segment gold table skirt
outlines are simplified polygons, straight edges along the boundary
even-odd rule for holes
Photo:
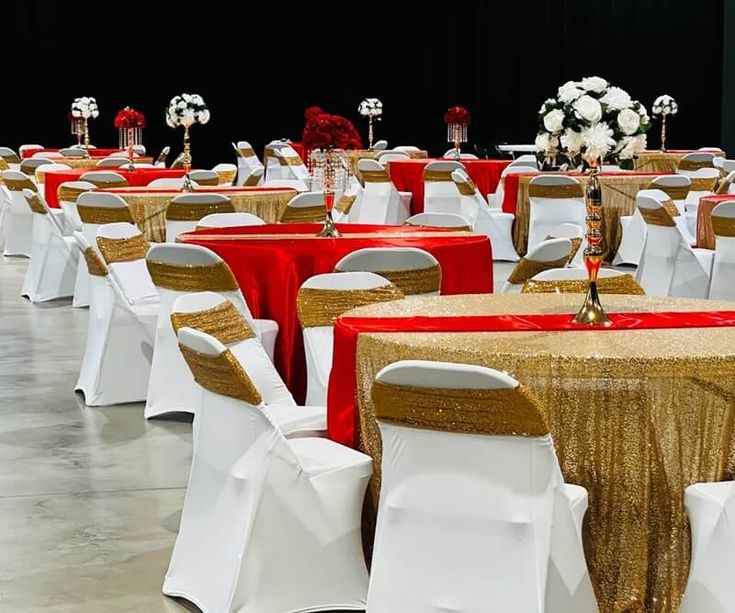
[[[116,193],[125,199],[130,208],[133,219],[140,230],[149,241],[160,242],[165,242],[166,212],[169,202],[179,193],[170,191],[126,191],[126,188],[105,190]],[[236,212],[245,212],[254,214],[269,223],[277,223],[288,202],[297,194],[296,190],[289,189],[262,191],[239,188],[235,189],[225,187],[206,189],[207,193],[220,193],[229,197]]]
[[[603,223],[602,227],[604,255],[606,260],[611,260],[619,247],[622,237],[620,226],[620,216],[632,215],[635,210],[635,199],[639,190],[646,189],[655,175],[618,174],[606,176],[603,172],[600,176],[602,191],[603,210],[602,208]],[[528,189],[533,176],[520,176],[518,183],[517,203],[513,231],[513,242],[519,254],[525,254],[527,250],[530,211]],[[575,176],[583,186],[587,184],[587,176]]]
[[[675,173],[680,159],[688,154],[697,152],[696,151],[668,151],[664,152],[658,151],[646,151],[639,154],[635,161],[635,172]]]
[[[531,389],[545,406],[565,482],[583,485],[590,495],[583,533],[586,557],[601,613],[676,612],[687,580],[690,552],[690,534],[683,498],[684,489],[691,483],[735,479],[735,328],[657,330],[471,333],[389,333],[359,335],[357,350],[357,382],[362,450],[374,458],[374,478],[368,491],[368,505],[376,505],[380,484],[381,443],[369,391],[378,371],[389,363],[408,358],[480,364],[507,372]],[[362,316],[452,315],[561,312],[576,313],[582,295],[530,295],[427,297],[364,307],[350,313]],[[603,300],[608,311],[735,310],[735,303],[681,299],[609,296]]]
[[[65,157],[61,158],[47,158],[54,163],[63,164],[72,168],[84,168],[97,169],[97,165],[100,160],[105,159],[100,157],[90,158],[72,158]],[[153,157],[140,157],[135,159],[135,163],[153,163]],[[115,168],[106,167],[108,168],[99,168],[99,170],[108,171],[115,171]],[[123,168],[124,170],[127,166],[127,158],[122,158],[126,160],[126,164]]]

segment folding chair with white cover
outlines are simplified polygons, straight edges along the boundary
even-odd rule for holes
[[[209,214],[198,221],[196,229],[215,228],[223,228],[244,226],[265,225],[266,223],[264,220],[254,214],[241,212],[231,212],[229,213],[217,213]]]
[[[358,170],[364,183],[364,187],[351,208],[349,214],[349,221],[355,223],[384,224],[392,225],[401,224],[410,216],[410,201],[406,203],[394,186],[388,172],[378,161],[370,159],[360,159],[358,163]]]
[[[158,306],[154,304],[136,304],[126,296],[109,275],[109,269],[95,248],[81,232],[74,232],[74,237],[85,258],[86,267],[90,274],[89,289],[90,299],[86,346],[75,390],[83,392],[86,406],[95,406],[144,401],[147,390]]]
[[[237,154],[237,166],[238,170],[237,181],[236,185],[246,185],[246,179],[252,176],[255,170],[259,170],[257,176],[262,179],[264,172],[264,166],[248,141],[240,141],[233,146]]]
[[[699,298],[705,298],[708,292],[713,255],[712,251],[692,248],[684,238],[674,219],[662,204],[651,196],[639,193],[636,199],[636,204],[647,226],[646,240],[636,278],[647,294],[655,296],[673,296]]]
[[[505,177],[510,174],[539,174],[537,167],[527,165],[525,163],[515,166],[511,165],[507,166],[501,173],[500,179],[495,192],[492,194],[488,195],[488,204],[491,209],[502,209],[502,206],[505,195]]]
[[[337,317],[354,308],[373,303],[404,299],[403,293],[384,277],[368,272],[323,273],[312,277],[302,284],[297,296],[297,313],[302,327],[307,369],[307,382],[306,405],[319,405],[326,404],[326,388],[332,365],[333,335],[333,325]]]
[[[419,248],[405,247],[377,247],[360,249],[352,252],[343,257],[335,266],[335,272],[369,272],[377,274],[393,283],[406,297],[413,296],[439,295],[441,286],[441,268],[437,259],[431,254]]]
[[[576,224],[568,223],[562,223],[549,230],[546,239],[559,238],[569,238],[572,243],[572,251],[570,256],[570,260],[567,265],[573,267],[583,268],[583,253],[585,245],[584,235],[584,231],[582,227]]]
[[[13,256],[30,257],[33,216],[23,194],[23,189],[29,189],[37,193],[37,186],[28,175],[16,170],[5,170],[3,174],[4,189],[9,196],[10,203],[3,221],[6,228],[6,237],[4,251],[4,256]]]
[[[272,357],[278,327],[275,322],[267,320],[254,320],[229,266],[214,252],[202,246],[177,243],[166,243],[153,246],[149,251],[146,262],[152,281],[159,293],[160,302],[150,380],[145,411],[146,418],[174,412],[193,412],[196,392],[193,381],[177,348],[177,344],[170,317],[175,300],[183,295],[201,291],[210,291],[218,293],[232,302],[258,336],[268,355]]]
[[[126,202],[118,194],[90,191],[78,191],[85,188],[67,188],[68,198],[73,198],[76,191],[77,195],[74,210],[81,223],[81,230],[87,241],[97,249],[97,234],[100,227],[105,224],[116,223],[134,223],[131,213]],[[79,308],[89,306],[89,276],[83,254],[80,254],[75,285],[73,306]],[[62,193],[69,184],[65,183],[59,190],[60,198]],[[86,182],[77,182],[82,185],[94,185]]]
[[[243,177],[242,183],[238,183],[238,185],[247,186],[257,186],[261,184],[263,179],[264,168],[262,166],[252,170],[247,175]]]
[[[434,161],[428,163],[423,169],[424,192],[424,212],[451,213],[456,214],[459,208],[459,195],[452,179],[452,171],[459,169],[465,169],[463,165],[456,161]]]
[[[732,579],[735,568],[735,527],[732,522],[735,517],[735,482],[731,481],[699,483],[688,486],[685,491],[684,502],[688,512],[692,538],[692,552],[688,579],[684,595],[678,613],[735,613],[735,583]]]
[[[502,293],[519,293],[527,281],[542,271],[566,267],[572,252],[572,241],[568,238],[547,239],[530,249],[526,255],[518,262],[508,278],[502,289]]]
[[[102,159],[97,163],[96,168],[118,168],[127,167],[128,163],[128,159],[121,157],[108,157]]]
[[[735,200],[722,202],[714,208],[711,214],[711,221],[716,239],[709,296],[713,299],[735,300]]]
[[[381,140],[376,141],[373,146],[373,151],[379,152],[385,150],[388,146],[388,142],[384,139],[379,139]]]
[[[224,185],[229,186],[234,184],[237,174],[237,166],[230,163],[219,163],[212,168],[212,171],[218,175],[219,185]]]
[[[450,148],[452,149],[447,150],[442,157],[444,159],[456,159],[456,152],[454,148]],[[478,159],[477,155],[470,153],[464,153],[460,152],[459,159]]]
[[[382,441],[382,479],[366,613],[448,611],[548,613],[592,613],[598,610],[583,551],[582,524],[588,501],[585,488],[564,483],[545,414],[536,398],[506,373],[476,365],[411,360],[392,363],[378,373],[371,392]]]
[[[112,171],[89,171],[80,176],[80,180],[92,183],[98,188],[103,189],[117,188],[124,187],[128,187],[128,181],[121,175]]]
[[[147,187],[154,189],[163,189],[180,190],[184,183],[184,177],[178,178],[161,178],[155,179],[149,183]]]
[[[215,193],[184,193],[173,198],[168,205],[166,212],[166,242],[175,242],[178,235],[195,230],[198,221],[209,214],[218,213],[234,213],[234,208],[232,202],[227,196]]]
[[[180,348],[201,391],[201,409],[195,420],[197,430],[189,481],[178,534],[162,590],[165,595],[185,598],[206,612],[275,613],[337,609],[364,609],[368,577],[361,545],[360,517],[365,489],[373,468],[368,456],[323,438],[298,438],[287,440],[270,418],[249,374],[225,345],[209,335],[184,327],[178,333]]]
[[[219,176],[214,170],[192,170],[189,174],[190,179],[198,185],[207,186],[218,186],[220,180]]]
[[[157,167],[161,167],[161,168],[165,167],[166,160],[169,154],[170,150],[170,146],[165,146],[161,151],[154,164]]]
[[[458,231],[466,231],[471,232],[472,228],[468,220],[459,215],[450,213],[425,212],[419,213],[408,218],[405,223],[406,225],[419,226],[438,228],[447,228],[454,229]]]
[[[529,199],[529,209],[528,250],[545,240],[551,229],[563,223],[569,223],[585,228],[586,209],[583,186],[576,178],[565,176],[541,175],[530,180],[528,189]]]
[[[51,211],[46,203],[37,192],[26,188],[22,193],[32,214],[31,259],[26,271],[21,293],[34,303],[72,296],[77,267],[78,255],[76,244],[73,237],[64,237],[62,230],[62,224]]]
[[[279,221],[281,223],[314,223],[323,221],[326,214],[326,206],[323,192],[303,192],[293,197],[289,202],[281,214]]]
[[[585,268],[560,268],[542,271],[525,282],[521,293],[586,293],[588,288],[588,274]],[[597,285],[598,293],[603,294],[645,295],[646,294],[631,274],[608,268],[601,268],[598,273]]]
[[[266,184],[273,178],[277,179],[296,180],[308,183],[310,176],[304,162],[292,147],[287,146],[273,149],[273,155],[280,167],[280,176],[276,177],[271,176],[270,171],[266,178]]]
[[[457,213],[469,221],[474,231],[486,235],[490,238],[494,260],[518,261],[519,257],[512,242],[512,226],[515,215],[495,209],[490,209],[486,201],[468,175],[464,169],[456,169],[451,175],[460,196],[460,206]]]
[[[224,344],[247,371],[262,398],[269,416],[285,435],[318,436],[326,430],[326,407],[298,407],[292,396],[254,332],[232,302],[213,292],[199,292],[180,296],[174,301],[171,322],[175,335],[182,328],[187,327],[209,334]],[[194,414],[198,413],[199,394],[194,393]]]

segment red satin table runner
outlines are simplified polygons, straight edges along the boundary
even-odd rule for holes
[[[735,326],[735,311],[679,311],[675,312],[612,313],[608,314],[613,323],[611,327],[588,327],[572,323],[572,314],[483,315],[434,317],[421,316],[401,317],[340,317],[335,324],[334,339],[333,364],[328,386],[327,419],[328,438],[351,447],[356,447],[358,426],[356,365],[357,361],[357,340],[360,333],[409,333],[515,332],[554,331],[587,332],[682,328],[703,328]]]

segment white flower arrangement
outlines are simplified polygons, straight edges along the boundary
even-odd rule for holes
[[[366,98],[358,105],[358,111],[362,116],[371,117],[378,119],[382,114],[382,102],[376,98]]]
[[[97,118],[99,114],[98,106],[94,97],[79,97],[74,99],[71,106],[71,114],[73,119],[82,119]]]
[[[662,95],[657,97],[652,106],[652,111],[653,115],[676,115],[678,111],[678,105],[674,98],[668,95]]]
[[[650,119],[644,106],[622,89],[611,85],[604,79],[595,76],[585,78],[578,82],[570,81],[559,87],[556,98],[547,99],[542,105],[539,112],[539,129],[535,143],[540,163],[554,161],[556,165],[577,168],[596,162],[618,164],[622,168],[633,169],[633,158],[646,147],[646,132],[650,127]]]
[[[210,113],[201,96],[197,94],[190,95],[190,94],[183,93],[172,98],[166,112],[166,121],[169,126],[174,128],[181,126],[189,127],[196,123],[205,124],[210,120]]]

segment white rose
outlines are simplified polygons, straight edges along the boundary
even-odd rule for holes
[[[186,102],[182,99],[183,100],[180,100],[176,106],[180,109],[186,109],[187,107],[187,106]]]
[[[616,144],[613,135],[613,130],[609,128],[608,123],[602,122],[583,130],[583,135],[585,150],[583,154],[585,161],[592,162],[598,159],[604,161],[605,158]]]
[[[183,95],[182,93],[182,99],[187,102],[193,101],[192,100],[192,96],[188,94],[184,93]]]
[[[584,78],[581,82],[582,88],[587,91],[591,91],[597,93],[602,93],[607,88],[608,84],[606,80],[596,76]]]
[[[562,103],[567,104],[577,99],[584,93],[578,86],[578,84],[572,81],[568,81],[558,89],[558,98]]]
[[[561,137],[560,141],[563,148],[573,155],[576,155],[580,151],[584,144],[584,139],[582,133],[574,131],[568,128]]]
[[[590,123],[596,123],[601,119],[602,111],[599,101],[587,95],[584,95],[574,102],[573,107],[579,117]]]
[[[206,109],[202,111],[201,112],[199,116],[199,121],[201,124],[205,124],[209,121],[210,117],[210,112]]]
[[[186,126],[191,126],[195,121],[195,114],[192,109],[186,108],[181,116],[181,123]]]
[[[550,136],[547,132],[542,132],[537,135],[535,142],[536,151],[545,153],[549,150],[550,144]]]
[[[96,110],[92,111],[92,116],[93,118],[97,118],[99,115],[99,111],[95,109]]]
[[[72,116],[78,118],[82,117],[81,116],[81,112],[77,109],[74,109],[72,112]]]
[[[632,100],[629,94],[624,90],[618,87],[611,86],[600,101],[606,104],[612,109],[619,110],[630,108],[632,104]]]
[[[549,132],[553,133],[561,131],[563,127],[563,121],[565,116],[563,111],[559,109],[554,109],[545,115],[543,120],[544,126]]]
[[[620,142],[617,148],[618,156],[620,160],[631,159],[634,157],[635,153],[636,142],[635,137],[624,137]]]
[[[637,131],[640,125],[640,115],[631,109],[624,109],[617,114],[617,123],[621,131],[626,135],[632,135]]]

